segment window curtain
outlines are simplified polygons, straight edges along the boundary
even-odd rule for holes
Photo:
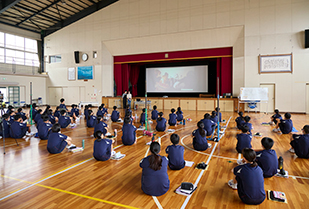
[[[130,81],[132,85],[132,95],[133,97],[137,96],[137,84],[139,76],[140,70],[140,66],[138,65],[132,65],[130,71]]]
[[[116,96],[121,96],[123,92],[122,91],[122,68],[121,64],[115,64],[114,67],[114,78],[116,86]]]
[[[44,62],[42,62],[42,49],[43,51],[42,45],[42,41],[37,41],[38,56],[38,58],[40,65],[39,63],[38,73],[42,73],[43,72],[43,68]]]

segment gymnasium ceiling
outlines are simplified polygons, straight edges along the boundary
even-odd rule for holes
[[[44,37],[60,29],[85,17],[93,13],[118,1],[119,0],[0,0],[0,23],[8,25],[22,29],[39,33]]]

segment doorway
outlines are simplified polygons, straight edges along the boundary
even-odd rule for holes
[[[260,103],[260,110],[261,114],[263,112],[269,113],[267,112],[273,112],[275,108],[275,84],[260,84],[260,87],[263,88],[268,88],[268,103]]]

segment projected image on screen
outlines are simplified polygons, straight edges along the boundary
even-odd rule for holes
[[[147,92],[202,92],[208,92],[208,66],[206,65],[204,66],[194,66],[178,67],[174,67],[146,68]]]

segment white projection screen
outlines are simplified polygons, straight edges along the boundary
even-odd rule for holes
[[[208,92],[208,68],[207,64],[202,66],[196,66],[166,67],[146,68],[146,83],[147,92],[156,93],[179,93],[202,92]]]

